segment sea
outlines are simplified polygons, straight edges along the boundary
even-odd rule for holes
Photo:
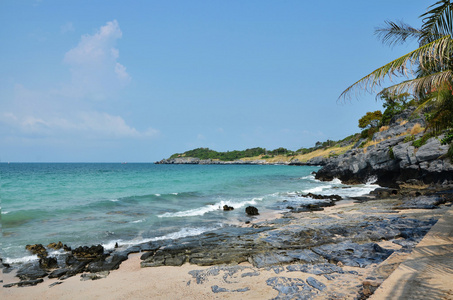
[[[367,194],[379,186],[372,183],[358,185],[344,185],[337,178],[330,182],[317,181],[313,175],[320,167],[312,166],[261,165],[170,165],[146,163],[0,163],[1,228],[2,232],[0,256],[5,263],[16,265],[37,260],[37,256],[31,254],[24,248],[28,244],[47,244],[60,241],[71,247],[102,244],[106,249],[112,249],[117,243],[121,248],[151,241],[177,239],[182,237],[195,236],[227,226],[237,226],[251,219],[245,213],[246,206],[255,206],[261,214],[288,211],[288,207],[320,201],[303,196],[309,192],[324,195],[336,194],[345,198]],[[223,205],[233,206],[234,210],[224,212]]]

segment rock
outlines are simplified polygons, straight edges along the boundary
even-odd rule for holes
[[[305,197],[309,197],[313,199],[322,200],[328,200],[337,201],[342,200],[342,197],[338,195],[321,195],[310,193],[307,194],[303,196]]]
[[[259,215],[258,209],[257,208],[252,206],[247,206],[249,207],[246,207],[245,211],[247,215],[251,215],[251,216],[255,215]]]
[[[366,296],[372,295],[376,290],[382,283],[382,281],[380,280],[370,280],[366,279],[368,280],[364,280],[362,284],[363,285],[362,294]]]
[[[59,243],[49,243],[51,244],[47,245],[47,248],[49,248],[53,249],[58,250],[64,247],[63,246],[63,245],[61,241],[57,242]]]
[[[32,245],[26,245],[26,247],[25,248],[33,254],[36,254],[39,258],[43,258],[48,256],[48,253],[44,246],[41,244],[36,244]]]
[[[51,278],[59,278],[65,275],[66,275],[66,273],[70,270],[65,268],[59,268],[61,269],[57,269],[50,273],[48,277]]]
[[[223,208],[224,211],[229,211],[234,210],[234,207],[226,205],[224,205]]]
[[[439,205],[445,203],[445,199],[435,195],[431,195],[433,196],[421,196],[414,198],[413,197],[407,198],[403,198],[401,204],[396,206],[395,208],[398,209],[433,209],[438,208]]]
[[[418,162],[429,161],[436,160],[437,159],[448,152],[449,145],[441,145],[441,143],[439,139],[434,137],[427,140],[426,144],[421,146],[416,153],[415,156]]]
[[[319,290],[320,291],[322,291],[326,289],[326,285],[325,285],[321,282],[312,277],[308,277],[306,280],[307,283],[312,287]]]
[[[91,273],[87,273],[81,274],[81,281],[92,280],[96,280],[100,279],[105,278],[108,276],[110,272],[108,271],[102,271],[104,272]]]
[[[341,243],[324,245],[312,248],[312,251],[326,258],[327,260],[335,262],[341,261],[344,265],[362,268],[374,263],[380,263],[392,254],[394,250],[385,249],[374,243],[359,244],[346,241]]]
[[[247,287],[245,288],[233,290],[229,290],[224,288],[222,288],[216,285],[215,285],[211,287],[211,289],[213,293],[226,292],[246,292],[250,290],[251,289]]]
[[[18,270],[16,277],[18,277],[22,280],[34,280],[45,277],[49,274],[44,270],[36,263],[29,263],[31,264],[27,264]]]
[[[271,286],[271,287],[279,292],[275,299],[310,299],[317,295],[317,292],[311,288],[308,284],[304,282],[304,280],[298,278],[276,277],[271,277],[266,281],[267,285]]]
[[[81,246],[73,250],[72,249],[72,254],[79,260],[91,260],[100,259],[102,258],[104,253],[104,249],[102,245],[94,245],[90,247],[86,246]]]
[[[377,177],[376,183],[382,186],[393,187],[398,187],[398,182],[405,182],[412,179],[420,180],[422,184],[436,184],[440,185],[444,182],[453,183],[453,163],[447,157],[449,145],[441,145],[440,140],[442,136],[428,139],[427,143],[416,150],[412,141],[404,142],[408,135],[400,135],[405,133],[418,123],[423,127],[425,123],[424,118],[410,120],[405,124],[397,122],[391,124],[390,129],[375,133],[372,140],[380,142],[364,150],[360,148],[350,150],[338,157],[330,158],[316,174],[316,179],[329,181],[338,177],[342,182],[351,184],[360,183],[366,183],[369,178]],[[419,133],[414,139],[420,138],[424,133]],[[408,115],[404,111],[401,115]]]
[[[87,271],[91,272],[92,273],[96,273],[108,271],[115,270],[119,268],[120,264],[128,258],[126,254],[122,253],[116,253],[104,260],[98,260],[90,262],[86,267]]]
[[[73,268],[68,269],[65,274],[59,277],[60,280],[64,280],[77,274],[81,273],[85,271],[85,268],[88,263],[87,261],[82,261],[84,262],[80,262],[72,267]]]
[[[63,283],[62,281],[58,281],[56,282],[55,282],[49,285],[49,289],[50,288]]]
[[[46,269],[53,269],[58,267],[58,263],[56,258],[54,257],[45,257],[39,259],[39,264],[41,268]]]
[[[9,288],[15,286],[22,287],[31,286],[35,286],[39,283],[42,283],[43,281],[43,279],[36,279],[34,280],[24,280],[16,283],[6,284],[2,286],[5,288]]]
[[[315,264],[291,265],[287,266],[287,271],[289,272],[293,272],[300,271],[298,272],[308,273],[316,275],[323,275],[327,274],[338,273],[342,274],[344,273],[343,269],[339,267],[336,265],[329,263],[323,263],[319,264]]]

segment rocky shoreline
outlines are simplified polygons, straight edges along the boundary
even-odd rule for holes
[[[193,272],[192,276],[195,284],[202,284],[203,278],[220,274],[243,274],[240,276],[254,276],[268,269],[276,274],[267,280],[267,284],[279,293],[276,299],[287,299],[297,297],[308,299],[319,297],[324,298],[341,296],[339,291],[345,290],[356,299],[365,297],[373,292],[398,264],[387,266],[384,275],[379,267],[391,257],[401,257],[410,252],[453,201],[452,191],[436,192],[432,190],[397,190],[381,188],[369,195],[347,202],[337,198],[319,199],[318,205],[291,208],[290,203],[280,203],[289,209],[279,218],[262,221],[253,217],[243,226],[230,226],[194,237],[188,237],[175,240],[145,243],[124,249],[120,248],[108,251],[98,245],[73,249],[66,248],[64,254],[57,257],[55,263],[49,264],[49,257],[42,255],[40,262],[23,265],[16,274],[20,281],[4,283],[4,287],[37,285],[50,278],[58,278],[57,284],[64,283],[66,279],[81,273],[81,280],[93,280],[105,277],[113,270],[118,269],[131,253],[141,253],[141,267],[180,266],[186,263],[202,266],[214,266],[208,271]],[[211,287],[213,293],[232,291],[224,286]],[[307,278],[298,280],[291,274],[310,274]],[[3,273],[16,272],[7,265],[3,264]],[[340,279],[347,275],[351,284],[347,284]],[[30,251],[38,251],[43,249],[39,246]],[[246,286],[243,291],[234,292],[247,293]],[[241,263],[250,263],[247,268]]]

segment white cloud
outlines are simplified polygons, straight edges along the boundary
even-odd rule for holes
[[[51,137],[57,139],[75,140],[80,141],[86,139],[108,139],[112,140],[127,138],[138,139],[153,138],[159,135],[159,131],[152,128],[138,129],[127,123],[125,119],[116,113],[105,111],[104,107],[114,111],[114,105],[104,105],[106,101],[112,99],[124,85],[131,80],[125,66],[119,63],[119,51],[115,46],[116,41],[123,36],[118,23],[115,19],[100,27],[93,35],[83,35],[77,46],[67,52],[64,57],[64,61],[70,68],[72,77],[70,81],[61,83],[60,88],[52,87],[41,90],[31,90],[20,84],[16,84],[12,90],[11,96],[4,100],[0,114],[0,135],[19,136],[35,138]],[[67,23],[62,27],[62,31],[73,28],[72,23]],[[97,100],[106,100],[101,103]]]
[[[72,77],[72,81],[70,85],[67,89],[67,94],[78,94],[83,97],[93,98],[94,100],[105,99],[114,95],[118,89],[130,82],[131,76],[126,72],[126,67],[118,62],[119,56],[119,50],[115,47],[116,41],[122,37],[122,32],[117,21],[114,20],[101,27],[92,35],[87,34],[82,36],[77,46],[67,52],[64,57],[64,62],[70,66]]]
[[[104,112],[84,111],[72,116],[52,116],[38,117],[30,115],[19,116],[16,114],[9,112],[0,115],[0,122],[12,129],[16,133],[28,135],[32,134],[39,136],[58,136],[67,134],[76,137],[112,139],[123,138],[149,138],[156,137],[159,133],[157,129],[149,128],[143,131],[139,131],[135,128],[128,125],[124,119],[120,116],[112,115]]]

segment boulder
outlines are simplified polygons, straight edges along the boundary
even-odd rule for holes
[[[51,243],[47,245],[47,248],[58,250],[64,247],[63,246],[63,245],[61,241],[57,242],[59,243]]]
[[[26,245],[26,247],[25,248],[33,254],[36,254],[39,258],[43,258],[48,256],[48,253],[44,246],[41,244],[36,244],[32,245]]]
[[[73,250],[72,249],[72,254],[79,260],[91,260],[100,259],[102,258],[104,253],[104,249],[102,245],[98,244],[100,245],[94,245],[89,247],[87,246],[81,246]]]
[[[251,216],[255,215],[259,215],[258,209],[257,208],[252,206],[247,206],[249,207],[246,207],[245,211],[247,215],[251,215]]]
[[[51,269],[58,268],[58,263],[56,258],[54,257],[44,257],[39,259],[39,264],[41,268],[46,269]]]
[[[224,211],[229,211],[234,210],[234,207],[226,205],[224,205],[223,208]]]

